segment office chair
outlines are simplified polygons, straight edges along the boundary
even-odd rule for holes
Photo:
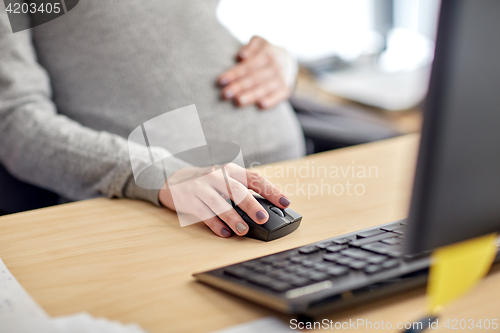
[[[0,214],[10,214],[54,205],[58,204],[59,196],[56,194],[47,190],[25,183],[15,178],[0,164]]]
[[[303,130],[306,141],[307,154],[311,154],[358,144],[381,140],[401,135],[393,126],[387,122],[361,108],[354,106],[332,105],[326,105],[302,98],[292,97],[289,101],[296,112],[300,124]]]

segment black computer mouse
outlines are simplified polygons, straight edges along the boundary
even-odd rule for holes
[[[246,215],[246,213],[237,206],[232,203],[233,207],[248,225],[249,226],[249,230],[245,236],[251,238],[264,241],[269,241],[277,239],[290,234],[298,228],[302,219],[302,216],[289,208],[281,209],[271,203],[267,200],[259,196],[254,196],[256,200],[260,203],[267,212],[269,216],[268,220],[265,224],[259,225]]]

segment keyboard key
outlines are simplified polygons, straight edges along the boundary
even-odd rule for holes
[[[261,274],[266,274],[271,272],[275,270],[276,269],[271,266],[267,265],[262,265],[259,267],[254,268],[254,271]]]
[[[315,245],[316,247],[320,249],[324,249],[329,246],[332,245],[332,241],[324,241],[326,242],[322,242]]]
[[[374,255],[370,252],[359,249],[351,248],[347,249],[346,249],[340,252],[341,254],[355,259],[362,260],[366,259],[366,258],[371,256]]]
[[[240,266],[233,266],[224,269],[224,273],[230,275],[240,278],[245,279],[248,275],[252,274],[252,272],[245,268]]]
[[[328,279],[329,279],[329,275],[322,272],[312,271],[308,274],[303,276],[310,279],[314,281],[322,281]]]
[[[258,285],[266,287],[269,287],[270,285],[274,280],[273,278],[263,275],[259,275],[255,274],[247,277],[247,280],[252,283]]]
[[[360,247],[367,244],[372,243],[383,240],[389,238],[393,238],[397,236],[398,235],[391,232],[385,232],[381,234],[380,234],[370,237],[362,238],[349,243],[350,246],[359,247]]]
[[[344,265],[349,265],[354,259],[347,257],[344,256],[339,258],[335,261],[339,264]]]
[[[316,264],[316,262],[311,260],[306,260],[302,262],[302,264],[303,266],[311,268],[312,267]]]
[[[287,281],[287,282],[294,286],[299,287],[311,284],[311,281],[308,279],[304,277],[298,276],[294,276]]]
[[[391,245],[394,245],[402,243],[402,241],[404,240],[399,237],[392,237],[394,238],[385,239],[380,242]]]
[[[355,260],[348,265],[353,269],[358,270],[360,270],[368,266],[368,263],[363,261]]]
[[[310,269],[305,268],[303,267],[299,267],[301,268],[297,268],[296,273],[297,274],[301,276],[303,276],[303,275],[308,273],[309,271],[310,273]]]
[[[291,262],[296,264],[300,264],[305,260],[307,260],[307,257],[305,256],[294,256],[290,258],[290,260]]]
[[[374,236],[383,233],[385,233],[385,231],[381,229],[372,229],[374,230],[370,230],[358,233],[356,235],[358,239],[360,238],[364,238]]]
[[[272,264],[274,260],[273,259],[268,257],[265,257],[261,259],[260,260],[261,263],[266,265],[270,265]]]
[[[299,265],[295,264],[296,265],[291,265],[285,268],[285,272],[286,271],[290,273],[295,273],[298,268],[303,266]]]
[[[367,266],[364,270],[367,274],[373,274],[382,271],[382,267],[377,265],[369,265],[371,266]]]
[[[330,264],[322,263],[317,263],[312,267],[315,269],[320,271],[324,271],[330,267],[332,266]]]
[[[284,275],[286,274],[281,275],[279,278],[280,281],[291,283],[291,281],[295,278],[299,277],[299,276],[292,273],[293,274],[287,273],[289,274]]]
[[[377,243],[373,243],[362,246],[362,249],[364,249],[381,254],[387,254],[392,251],[399,250],[400,250],[400,247],[398,246],[385,244],[380,242],[375,242]]]
[[[292,288],[292,287],[289,283],[278,281],[273,281],[268,284],[268,286],[269,288],[277,292],[283,292],[288,290]]]
[[[328,275],[324,273],[320,272],[310,269],[306,269],[303,271],[298,272],[298,274],[302,277],[312,280],[316,281],[320,281],[324,280],[328,278]]]
[[[347,245],[334,245],[326,247],[326,250],[329,252],[338,252],[342,250],[347,248]]]
[[[340,245],[344,245],[352,241],[350,240],[352,239],[346,238],[341,238],[339,239],[333,240],[334,243]]]
[[[397,259],[392,259],[387,261],[381,264],[382,267],[387,269],[395,267],[400,265],[401,263],[401,261]]]
[[[323,255],[323,258],[325,261],[336,262],[336,258],[337,259],[342,256],[338,253],[331,253]]]
[[[288,261],[277,261],[279,262],[274,262],[272,263],[272,267],[277,268],[284,268],[289,265],[290,262]]]
[[[378,264],[383,262],[387,260],[388,258],[387,256],[381,255],[371,255],[370,257],[366,258],[366,262],[370,263],[371,264]]]
[[[405,226],[400,224],[401,223],[395,223],[397,224],[388,225],[390,226],[383,227],[380,229],[387,231],[393,231],[398,229],[405,228]]]
[[[273,278],[277,279],[281,279],[289,275],[285,270],[274,270],[276,271],[269,272],[267,275]]]
[[[320,249],[313,245],[309,245],[311,246],[306,246],[302,247],[299,249],[299,253],[304,254],[311,254],[316,252]]]
[[[248,269],[252,269],[251,270],[261,266],[261,263],[257,261],[248,261],[250,262],[245,262],[240,265]]]
[[[325,272],[326,273],[333,276],[339,276],[347,274],[349,270],[345,267],[336,265],[337,266],[332,266],[328,268]]]

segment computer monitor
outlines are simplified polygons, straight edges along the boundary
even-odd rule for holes
[[[424,121],[408,224],[408,229],[405,250],[406,254],[426,251],[500,230],[500,32],[500,0],[442,0],[436,48],[428,96],[424,113]]]

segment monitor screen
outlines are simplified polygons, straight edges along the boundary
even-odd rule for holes
[[[500,0],[442,0],[435,56],[424,116],[424,123],[408,225],[405,253],[415,253],[425,251],[500,230],[500,18]]]

